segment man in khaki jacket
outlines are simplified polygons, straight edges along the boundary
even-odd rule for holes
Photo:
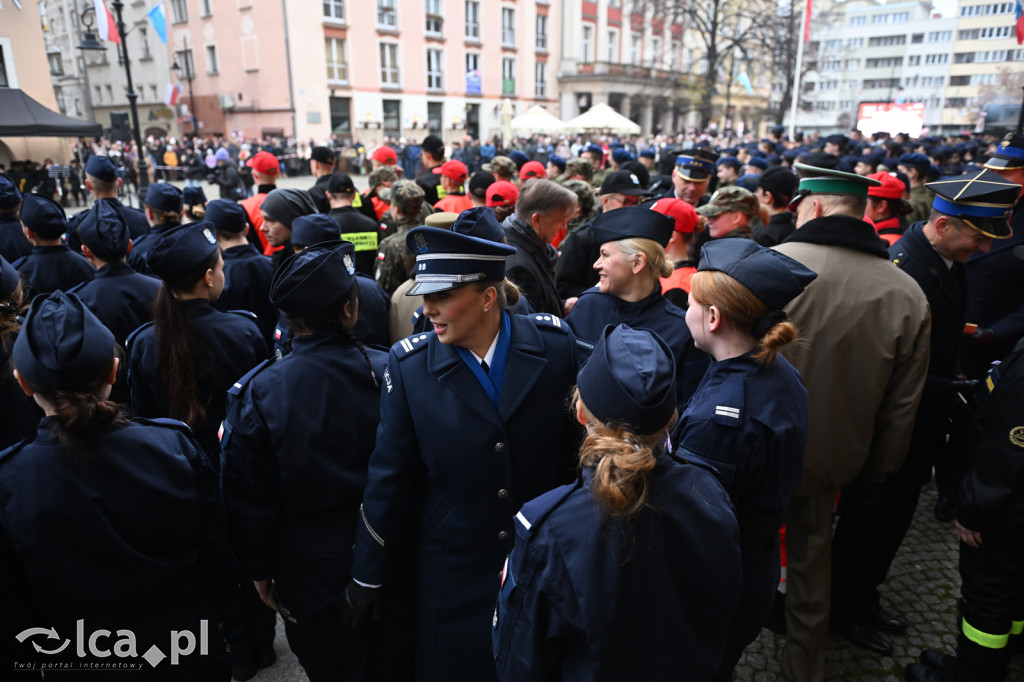
[[[818,273],[818,278],[785,309],[806,342],[786,355],[799,371],[810,396],[811,424],[802,483],[789,508],[786,531],[787,559],[787,641],[782,660],[783,677],[794,682],[818,682],[825,679],[825,642],[829,624],[832,516],[837,490],[855,480],[870,486],[881,483],[905,458],[926,374],[929,352],[930,315],[927,300],[915,281],[889,262],[885,245],[863,219],[868,186],[878,182],[862,176],[795,164],[802,177],[794,200],[797,230],[777,249]]]

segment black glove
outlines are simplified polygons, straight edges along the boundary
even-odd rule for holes
[[[972,333],[964,337],[971,344],[978,348],[986,348],[996,341],[996,334],[993,329],[979,327]]]
[[[358,628],[365,620],[370,611],[377,605],[380,594],[380,588],[367,587],[351,580],[345,588],[339,608],[344,623],[353,629]]]

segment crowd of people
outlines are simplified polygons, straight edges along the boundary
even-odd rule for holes
[[[686,133],[627,140],[535,137],[510,143],[387,140],[376,147],[236,139],[152,140],[146,151],[153,174],[140,211],[118,199],[137,176],[137,154],[117,144],[82,142],[79,177],[92,205],[68,220],[66,192],[21,168],[0,174],[0,346],[4,366],[0,466],[0,590],[8,609],[0,633],[3,666],[32,660],[96,679],[96,638],[131,635],[128,662],[175,633],[208,633],[205,641],[152,668],[163,679],[248,679],[275,662],[275,618],[282,618],[289,646],[311,680],[727,680],[762,627],[785,634],[782,675],[793,682],[823,681],[828,628],[875,655],[892,655],[891,636],[908,628],[878,593],[911,523],[923,486],[934,477],[939,495],[933,514],[959,535],[962,583],[956,653],[927,650],[905,670],[908,681],[1001,680],[1024,634],[1024,457],[1024,208],[1024,134],[995,139],[844,135],[790,139],[778,127],[760,141]],[[73,647],[43,654],[30,629],[44,624],[60,633],[93,632],[88,655]],[[309,189],[277,187],[280,177],[309,172]],[[368,189],[357,191],[355,172],[368,172]]]

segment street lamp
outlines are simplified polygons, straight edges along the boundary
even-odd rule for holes
[[[126,30],[122,15],[123,5],[122,0],[114,0],[111,4],[116,16],[116,24],[120,41],[121,57],[123,62],[127,84],[126,96],[129,100],[133,137],[137,151],[138,197],[140,208],[144,200],[149,182],[145,150],[142,143],[137,105],[138,94],[134,91],[129,58],[127,49]],[[86,17],[91,11],[95,19],[95,7],[88,7],[82,14],[82,21],[85,27],[83,40],[77,47],[81,50],[105,50],[105,46],[97,40],[91,32],[93,21],[86,21]]]
[[[176,59],[170,69],[179,75],[182,70],[184,71],[184,77],[187,81],[189,90],[189,104],[192,133],[194,139],[197,135],[197,123],[194,100],[192,83],[195,76],[191,54],[187,47],[186,40],[183,36],[182,41],[183,49],[181,55],[185,64],[183,69],[178,63]]]

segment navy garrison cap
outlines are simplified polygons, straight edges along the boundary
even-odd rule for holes
[[[328,241],[340,239],[340,233],[341,229],[339,223],[332,218],[324,214],[316,213],[296,218],[292,224],[292,230],[291,243],[295,246],[306,247]]]
[[[632,154],[623,148],[616,148],[612,153],[612,159],[619,165],[635,160]]]
[[[81,243],[88,247],[97,258],[106,261],[118,261],[127,253],[130,240],[130,234],[126,223],[123,217],[116,207],[105,201],[97,201],[91,211],[91,220],[83,220],[79,227],[78,233]]]
[[[769,162],[765,158],[761,157],[752,157],[747,161],[746,165],[758,168],[762,170],[766,170],[769,166]]]
[[[668,424],[676,408],[675,373],[675,362],[673,354],[667,345],[658,335],[646,330],[635,330],[624,324],[606,326],[597,342],[590,359],[578,373],[577,382],[581,400],[594,417],[605,424],[625,424],[638,435],[647,435],[656,433]]]
[[[37,297],[33,302],[13,348],[13,361],[20,374],[32,388],[50,391],[62,390],[71,391],[84,389],[104,371],[109,371],[114,354],[115,340],[113,335],[81,301],[76,295],[57,291],[49,295]]]
[[[599,157],[603,157],[604,151],[601,147],[595,144],[590,144],[585,147],[581,150],[581,154],[584,152],[589,152],[598,155]]]
[[[705,149],[696,149],[680,153],[676,158],[675,163],[676,173],[686,180],[693,182],[698,182],[709,179],[715,167],[715,163],[718,159],[718,154]]]
[[[182,193],[183,199],[183,203],[190,206],[193,206],[206,203],[207,199],[201,187],[185,187]]]
[[[654,148],[645,148],[639,152],[639,157],[644,157],[648,158],[653,159],[657,156],[657,150]]]
[[[55,239],[65,232],[67,227],[66,216],[63,208],[56,202],[45,196],[30,193],[24,195],[20,215],[20,220],[24,225],[44,239]]]
[[[415,283],[405,295],[422,295],[453,289],[475,282],[499,282],[505,279],[506,259],[517,251],[515,247],[443,229],[430,227],[417,227],[407,232],[406,245],[416,258]]]
[[[451,226],[451,231],[495,242],[503,242],[505,235],[504,230],[498,222],[492,207],[475,207],[460,213]]]
[[[671,238],[675,227],[675,221],[669,217],[645,207],[623,207],[618,209],[600,214],[592,223],[592,231],[597,244],[631,238],[646,238],[657,242],[664,248]]]
[[[175,228],[160,235],[146,256],[146,267],[164,282],[172,282],[181,276],[198,268],[218,248],[213,223],[206,221],[199,221]]]
[[[169,212],[180,213],[182,209],[183,199],[181,191],[169,183],[163,182],[159,182],[149,185],[144,203],[152,208]]]
[[[761,246],[751,240],[743,239],[722,239],[709,242],[702,248],[698,271],[720,271],[732,277],[748,289],[772,311],[781,310],[816,278],[817,274],[795,260],[778,251]]]
[[[564,173],[566,168],[566,161],[563,157],[556,155],[551,155],[548,159],[549,163],[554,165],[558,168],[560,173]]]
[[[0,301],[6,301],[14,291],[18,284],[20,279],[18,271],[0,254]]]
[[[1018,168],[1024,166],[1024,135],[1012,133],[1008,133],[998,146],[996,151],[990,160],[985,163],[985,168],[994,169],[998,170],[1003,169]]]
[[[900,156],[897,163],[905,166],[919,168],[922,172],[926,172],[931,165],[931,160],[923,154],[917,153],[911,153]]]
[[[248,223],[247,217],[243,208],[237,202],[226,199],[217,199],[210,202],[206,207],[205,220],[212,223],[215,227],[216,232],[220,232],[237,234],[242,232]]]
[[[270,301],[287,314],[293,316],[309,315],[317,312],[346,295],[356,281],[354,254],[354,244],[336,241],[312,246],[288,258],[275,273],[270,288]]]
[[[1011,237],[1013,233],[1008,221],[1015,202],[1021,190],[1020,185],[1003,179],[998,173],[985,169],[925,184],[935,193],[933,208],[941,213],[958,218],[983,235],[995,239],[1005,239]]]
[[[117,178],[117,173],[114,165],[107,156],[92,155],[86,164],[85,170],[86,174],[106,182],[114,182]]]
[[[17,207],[22,200],[22,195],[14,184],[5,175],[0,175],[0,209],[9,209]]]

